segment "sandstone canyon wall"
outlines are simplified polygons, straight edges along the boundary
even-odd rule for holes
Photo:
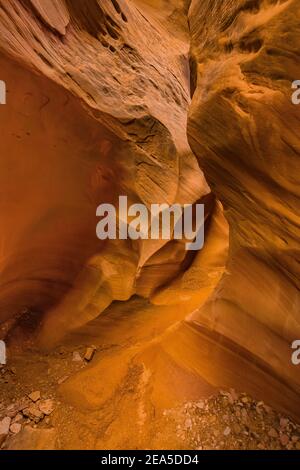
[[[214,204],[209,188],[187,143],[186,130],[187,109],[190,101],[188,55],[189,45],[185,5],[168,6],[166,15],[154,13],[151,3],[128,2],[85,0],[71,1],[5,1],[1,2],[1,74],[7,85],[7,105],[1,109],[1,227],[1,319],[9,319],[27,308],[36,312],[47,312],[44,337],[54,336],[84,324],[98,315],[114,300],[126,300],[136,293],[146,296],[179,273],[186,256],[183,243],[114,241],[102,242],[96,238],[96,208],[102,202],[117,204],[119,195],[126,194],[130,202],[157,203],[193,203],[206,196],[209,214]],[[181,24],[172,30],[173,15],[181,18]]]
[[[299,394],[300,376],[298,369],[291,363],[291,343],[300,336],[299,307],[300,268],[299,234],[299,201],[300,109],[291,102],[291,85],[300,73],[299,49],[300,45],[300,14],[298,1],[201,1],[194,0],[189,11],[194,96],[189,114],[188,131],[189,141],[213,190],[224,206],[225,214],[230,226],[230,252],[225,274],[210,300],[202,310],[195,315],[195,322],[225,337],[241,348],[241,354],[252,355],[252,360]]]
[[[283,395],[280,405],[297,415],[300,375],[291,363],[291,342],[300,337],[299,314],[299,170],[299,109],[291,104],[291,82],[298,78],[299,16],[297,1],[195,0],[190,1],[114,0],[0,0],[0,76],[7,84],[7,105],[0,109],[1,138],[0,207],[0,318],[10,326],[26,307],[42,325],[39,339],[42,346],[52,346],[59,343],[66,333],[79,328],[100,315],[114,300],[126,301],[135,295],[146,297],[153,305],[179,309],[184,317],[163,346],[173,360],[217,386],[235,381],[252,390],[277,388],[277,397]],[[205,248],[191,258],[179,241],[164,242],[98,241],[95,234],[97,206],[102,202],[116,203],[120,194],[128,195],[130,202],[187,203],[205,202],[207,223]],[[223,204],[230,229],[229,258],[224,272],[227,254],[228,232],[221,205],[215,197]],[[232,352],[222,363],[223,346]],[[154,362],[152,352],[145,353],[145,362]],[[243,358],[244,370],[236,357]],[[187,301],[193,306],[190,310],[184,306]]]

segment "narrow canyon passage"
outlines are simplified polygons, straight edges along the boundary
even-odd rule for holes
[[[300,123],[299,109],[291,103],[291,84],[300,70],[297,49],[300,45],[300,15],[296,1],[257,1],[177,0],[0,0],[0,78],[7,86],[7,104],[0,107],[1,140],[0,145],[0,338],[6,342],[8,362],[0,371],[0,420],[9,420],[10,430],[0,436],[0,447],[10,449],[113,449],[300,448],[300,372],[291,360],[291,343],[300,337],[299,306],[299,137],[295,130]],[[96,236],[96,209],[100,203],[117,205],[119,195],[127,195],[130,204],[205,204],[205,245],[199,252],[187,252],[184,240],[99,240]]]

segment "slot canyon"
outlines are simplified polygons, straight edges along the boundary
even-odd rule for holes
[[[5,342],[7,361],[0,368],[0,449],[300,449],[300,366],[292,362],[292,343],[300,339],[300,214],[300,107],[292,103],[292,83],[300,77],[300,0],[0,0],[0,80],[6,84],[6,103],[0,106],[0,340]],[[117,239],[98,240],[96,208],[102,203],[117,205],[119,196],[126,195],[130,204],[205,205],[205,244],[200,251],[186,251],[185,240]]]

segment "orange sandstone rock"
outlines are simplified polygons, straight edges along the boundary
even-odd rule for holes
[[[195,203],[211,192],[187,143],[186,128],[187,111],[190,100],[188,59],[189,45],[185,2],[171,3],[166,10],[154,8],[152,2],[139,2],[83,0],[28,1],[4,0],[0,2],[0,62],[1,78],[7,83],[7,105],[1,107],[0,119],[1,133],[0,187],[1,198],[0,319],[9,320],[26,308],[44,315],[41,340],[43,344],[54,344],[68,331],[78,328],[99,315],[114,300],[126,301],[138,291],[146,296],[178,274],[186,257],[186,251],[176,243],[163,241],[155,244],[121,240],[102,242],[96,238],[96,208],[101,202],[115,203],[120,195],[127,194],[131,203]],[[147,264],[153,255],[161,273],[157,280],[150,278]],[[148,279],[142,288],[136,280],[144,277]],[[175,29],[174,18],[180,18],[180,22]]]
[[[286,393],[300,394],[300,370],[291,363],[291,344],[300,334],[299,298],[300,276],[300,261],[299,238],[300,233],[299,204],[300,107],[293,105],[291,99],[291,84],[300,74],[300,63],[297,51],[300,45],[300,18],[299,5],[296,0],[276,2],[266,0],[249,2],[240,0],[236,2],[211,0],[199,1],[193,0],[189,13],[191,33],[191,58],[194,95],[189,113],[188,128],[189,141],[212,188],[223,204],[230,229],[230,248],[226,272],[210,300],[192,319],[193,324],[199,324],[240,348],[240,352],[287,387]],[[286,406],[296,409],[286,398]]]

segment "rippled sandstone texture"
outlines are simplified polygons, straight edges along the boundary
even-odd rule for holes
[[[299,291],[300,284],[299,207],[300,108],[291,103],[291,83],[300,75],[300,13],[298,0],[280,1],[241,1],[193,0],[189,13],[191,33],[191,57],[194,95],[189,115],[188,128],[189,141],[212,188],[223,204],[230,227],[230,250],[226,273],[211,299],[194,317],[194,322],[229,340],[245,355],[299,396],[300,389],[300,370],[291,364],[291,343],[300,336]]]
[[[239,1],[202,1],[108,0],[0,0],[0,68],[8,87],[8,104],[0,109],[1,130],[0,213],[2,231],[0,235],[0,319],[13,319],[24,307],[44,315],[41,345],[52,346],[66,333],[99,318],[77,331],[71,347],[88,339],[101,350],[99,359],[61,385],[62,396],[81,411],[102,410],[115,417],[97,443],[98,448],[122,448],[124,441],[146,447],[148,441],[143,429],[145,421],[152,433],[151,417],[165,407],[214,392],[215,388],[237,386],[299,417],[299,374],[291,362],[290,342],[299,336],[299,264],[297,207],[299,203],[297,170],[299,109],[291,104],[291,81],[298,78],[299,15],[295,2]],[[101,202],[117,202],[119,194],[128,194],[130,202],[161,203],[205,201],[207,212],[207,235],[204,249],[191,260],[181,243],[100,242],[95,238],[96,208]],[[211,187],[224,206],[231,230],[229,260],[222,281],[227,250],[227,229],[220,204],[215,202],[194,155],[198,158]],[[74,435],[64,436],[69,446],[82,445]],[[135,293],[150,300],[151,304],[133,297]],[[187,124],[191,93],[193,99]]]
[[[119,195],[128,194],[129,203],[194,203],[205,197],[208,218],[213,209],[214,199],[187,141],[186,132],[187,111],[190,100],[189,77],[189,41],[186,15],[188,2],[162,2],[159,8],[149,1],[45,0],[1,1],[0,17],[1,77],[7,83],[7,105],[1,108],[1,170],[0,175],[1,199],[0,318],[8,320],[26,308],[46,314],[42,336],[43,343],[55,343],[66,332],[81,326],[100,314],[114,300],[127,301],[134,293],[148,297],[161,285],[165,284],[191,264],[183,243],[114,241],[102,242],[96,238],[96,207],[103,202],[117,204]],[[218,261],[217,278],[223,271],[226,241],[223,253]]]

